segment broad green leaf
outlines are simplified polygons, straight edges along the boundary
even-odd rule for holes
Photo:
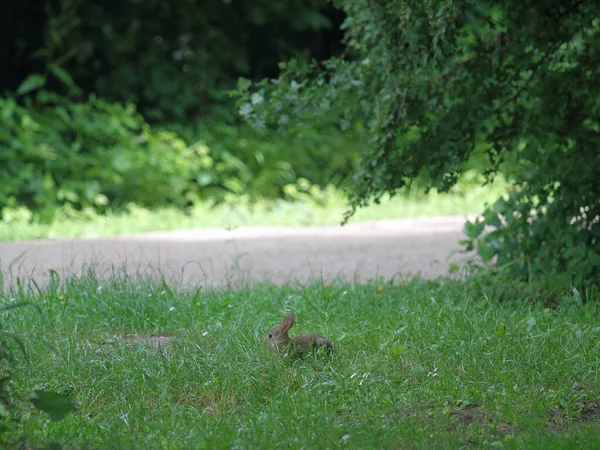
[[[483,214],[485,221],[486,224],[493,227],[500,227],[502,224],[497,212],[496,212],[492,210],[486,210],[484,214]]]
[[[599,267],[600,265],[600,254],[597,253],[592,250],[590,250],[588,254],[589,261],[591,265],[595,267]]]
[[[38,74],[32,74],[25,79],[17,89],[17,95],[23,95],[38,89],[44,86],[46,81],[45,76]]]
[[[488,245],[478,245],[478,247],[477,252],[484,262],[488,262],[497,254],[497,250],[496,250],[492,248]]]
[[[503,337],[506,333],[506,325],[502,324],[500,324],[496,326],[496,333],[495,331],[496,337]]]
[[[467,235],[470,239],[475,239],[480,236],[484,229],[485,225],[484,223],[477,220],[475,223],[468,221],[465,224],[463,228],[463,233]]]
[[[239,77],[237,83],[237,89],[240,91],[244,91],[248,90],[252,83],[250,80],[243,77]]]
[[[68,413],[74,410],[74,404],[69,400],[67,396],[51,391],[47,391],[35,390],[37,397],[31,398],[33,405],[38,409],[47,413],[53,421],[59,421],[65,418]]]
[[[499,198],[496,202],[492,207],[492,209],[500,214],[504,214],[506,212],[507,204],[507,203],[504,198]]]

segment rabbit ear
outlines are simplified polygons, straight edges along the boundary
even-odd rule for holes
[[[279,328],[283,331],[282,332],[286,333],[291,329],[294,324],[295,320],[295,314],[291,314],[286,317],[283,320]]]

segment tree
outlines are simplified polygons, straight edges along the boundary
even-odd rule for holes
[[[584,280],[600,282],[600,3],[580,0],[427,1],[344,0],[338,2],[348,15],[344,24],[348,53],[343,57],[307,66],[284,64],[280,78],[274,82],[265,80],[253,87],[241,84],[240,113],[257,126],[288,127],[290,120],[303,121],[335,117],[341,127],[359,124],[369,138],[349,188],[349,208],[346,221],[357,209],[388,194],[393,195],[418,177],[427,179],[429,187],[446,191],[457,181],[462,165],[476,154],[487,153],[486,175],[490,181],[500,171],[512,180],[512,193],[487,209],[480,220],[466,227],[470,243],[486,261],[493,260],[512,275],[528,279],[555,273],[560,284]]]
[[[58,67],[78,85],[85,94],[94,93],[107,100],[134,102],[146,119],[155,122],[185,122],[200,116],[211,116],[221,120],[232,118],[226,95],[239,75],[255,78],[275,75],[278,59],[304,53],[324,57],[337,53],[340,43],[326,37],[336,36],[328,30],[341,20],[340,15],[323,0],[292,0],[285,2],[262,0],[222,1],[175,0],[167,2],[155,0],[107,0],[100,2],[86,2],[82,0],[24,0],[20,2],[5,2],[0,11],[0,35],[7,44],[0,49],[0,64],[7,69],[0,72],[0,92],[14,91],[29,74],[42,72],[50,64]],[[63,85],[50,78],[47,87],[59,93],[63,93]]]

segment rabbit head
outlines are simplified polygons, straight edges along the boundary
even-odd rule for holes
[[[277,349],[282,349],[290,345],[290,338],[288,333],[294,324],[295,320],[295,314],[290,314],[284,318],[279,326],[272,329],[264,336],[263,340],[263,344],[269,347]]]

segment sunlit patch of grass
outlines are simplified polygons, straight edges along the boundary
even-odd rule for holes
[[[22,443],[39,449],[52,441],[70,448],[264,448],[269,445],[291,448],[445,448],[498,446],[508,448],[589,448],[600,445],[600,429],[596,406],[600,398],[598,304],[583,304],[566,295],[557,308],[549,309],[520,297],[498,301],[492,290],[457,281],[404,280],[400,283],[347,284],[294,286],[251,285],[237,291],[180,292],[146,280],[122,277],[100,280],[91,273],[78,280],[68,280],[34,291],[13,291],[2,302],[30,301],[41,308],[5,312],[2,326],[18,335],[28,350],[28,361],[16,351],[12,382],[13,414],[21,419],[0,437],[13,446]],[[291,311],[298,313],[291,335],[314,331],[333,339],[334,354],[309,354],[302,358],[283,356],[264,347],[260,341],[264,333]],[[63,422],[51,422],[26,400],[40,387],[68,393],[77,407]],[[152,345],[149,336],[169,336],[165,345]]]
[[[207,202],[198,204],[186,212],[172,208],[150,210],[131,205],[123,212],[101,216],[92,214],[63,217],[59,213],[51,224],[15,220],[8,222],[0,222],[0,241],[12,241],[28,239],[68,237],[102,237],[153,231],[209,227],[235,228],[241,226],[274,225],[287,226],[340,225],[348,205],[340,192],[330,189],[317,199],[307,195],[294,200],[263,200],[250,202],[246,197],[236,197],[216,206]],[[448,216],[481,213],[486,202],[493,202],[505,191],[506,185],[500,182],[483,188],[472,180],[458,185],[450,194],[439,194],[433,191],[426,197],[422,190],[415,188],[390,200],[383,200],[381,204],[360,209],[350,222],[429,216]]]

